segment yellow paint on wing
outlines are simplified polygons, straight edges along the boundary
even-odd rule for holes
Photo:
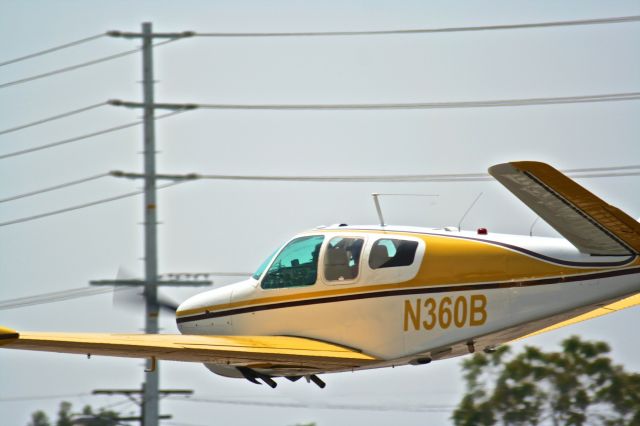
[[[242,357],[250,359],[265,359],[270,356],[282,360],[294,360],[309,357],[316,359],[326,359],[338,363],[343,361],[348,363],[374,361],[376,358],[342,346],[306,338],[282,336],[218,336],[184,335],[121,334],[33,332],[22,332],[20,337],[7,344],[7,348],[45,351],[129,357],[141,357],[156,356],[160,359],[167,359],[200,362],[205,362],[212,357]]]
[[[17,340],[19,336],[19,334],[15,330],[8,328],[0,326],[0,346],[6,345],[11,343]]]
[[[8,328],[0,326],[0,337],[2,337],[6,335],[13,335],[17,333],[15,330]]]
[[[640,304],[640,293],[632,296],[580,315],[565,321],[560,322],[524,336],[516,340],[518,340],[537,335],[558,329],[567,326],[605,315],[624,309],[632,307]]]

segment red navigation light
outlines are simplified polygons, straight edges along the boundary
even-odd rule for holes
[[[487,235],[488,233],[487,229],[485,228],[478,228],[477,230],[477,234],[480,235]]]

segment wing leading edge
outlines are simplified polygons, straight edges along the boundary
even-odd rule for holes
[[[377,359],[352,349],[333,344],[306,338],[281,336],[224,336],[129,334],[67,333],[32,332],[19,332],[6,328],[0,327],[0,347],[5,348],[52,352],[97,355],[133,358],[149,358],[154,357],[159,360],[167,360],[208,363],[232,366],[250,366],[257,364],[266,367],[270,365],[281,367],[301,367],[323,371],[331,371],[355,368],[374,363]]]
[[[489,173],[564,237],[582,252],[595,255],[621,255],[640,254],[640,223],[619,209],[610,205],[552,167],[544,163],[524,161],[499,164],[489,168]]]
[[[587,312],[583,314],[575,316],[569,319],[562,321],[556,323],[523,336],[515,340],[519,340],[555,330],[564,327],[609,314],[625,309],[640,305],[640,293],[634,295]]]

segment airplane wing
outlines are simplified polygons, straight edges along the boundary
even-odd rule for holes
[[[490,167],[488,172],[564,237],[582,252],[595,255],[623,255],[640,254],[640,223],[619,209],[608,204],[554,168],[544,163],[524,161],[500,164]]]
[[[541,329],[514,340],[518,340],[548,332],[567,326],[612,313],[635,306],[640,305],[640,293],[634,295],[610,304],[609,304],[574,317],[554,324]]]
[[[143,334],[58,333],[42,332],[19,332],[0,326],[0,348],[29,350],[90,355],[98,355],[133,358],[155,358],[159,360],[167,360],[209,363],[232,366],[240,366],[268,368],[272,366],[279,368],[299,368],[329,371],[351,369],[372,363],[377,359],[353,349],[307,338],[280,336],[215,336],[193,335]]]

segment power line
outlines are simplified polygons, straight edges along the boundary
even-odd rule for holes
[[[112,127],[83,135],[62,140],[26,149],[12,152],[4,155],[0,155],[0,160],[8,158],[22,155],[54,147],[73,142],[86,139],[105,134],[133,127],[137,126],[143,123],[143,119],[135,122]],[[179,110],[177,111],[173,111],[169,113],[156,116],[154,119],[157,120],[175,115],[186,111],[184,110]]]
[[[323,182],[432,182],[483,181],[494,180],[488,173],[431,174],[393,175],[314,175],[290,175],[286,176],[268,175],[230,175],[208,174],[189,173],[187,174],[156,174],[156,179],[181,181],[202,179],[221,180],[243,180],[286,181]],[[624,166],[616,166],[560,170],[566,174],[573,177],[599,177],[622,176],[635,176],[640,174],[640,165],[628,165]],[[110,171],[110,176],[134,179],[141,178],[145,175],[138,173],[131,173],[120,171]]]
[[[75,299],[89,297],[97,295],[128,290],[138,290],[131,286],[112,287],[110,286],[95,286],[93,287],[84,287],[68,289],[54,292],[43,293],[34,295],[0,301],[0,311],[21,308],[31,306],[60,302]],[[244,277],[252,276],[252,272],[208,272],[204,273],[181,273],[177,274],[173,273],[159,275],[160,284],[186,276],[191,276],[195,277],[199,276]]]
[[[185,401],[203,403],[219,404],[256,406],[276,408],[307,408],[329,410],[346,410],[369,411],[390,411],[413,412],[449,412],[456,406],[444,405],[399,405],[369,404],[365,405],[353,404],[325,404],[297,402],[272,402],[260,400],[234,400],[228,399],[188,398],[179,398],[171,397],[171,401]]]
[[[158,104],[157,108],[184,108],[155,118],[158,119],[197,108],[210,109],[243,110],[379,110],[402,109],[438,109],[492,107],[541,105],[615,101],[636,100],[640,99],[640,92],[626,92],[628,93],[592,95],[565,97],[476,101],[421,103],[360,104],[183,104]],[[92,133],[6,154],[0,156],[0,160],[92,137],[111,132],[139,125],[143,121],[138,121],[131,123],[114,127]],[[135,103],[124,103],[120,101],[110,101],[109,104],[117,104],[128,106],[135,105]]]
[[[130,55],[141,51],[141,48],[134,49],[103,57],[89,61],[58,69],[44,73],[0,84],[0,89],[16,85],[51,76],[75,70],[94,65],[115,59]],[[174,41],[178,39],[170,39],[155,44],[151,47],[157,47]]]
[[[0,131],[0,135],[2,135],[20,130],[38,125],[60,119],[101,107],[109,104],[106,102],[102,102],[100,103],[91,105],[81,108],[60,114],[49,117],[35,121],[11,128]]]
[[[97,295],[128,290],[138,290],[133,287],[120,287],[99,286],[95,287],[87,287],[75,288],[53,292],[43,293],[35,295],[0,301],[0,311],[21,308],[31,306],[60,302],[75,299],[89,297]],[[199,276],[203,275],[210,276],[235,277],[247,277],[253,274],[250,272],[208,272],[203,273],[160,274],[159,277],[161,284],[166,279],[171,280],[174,276],[179,278],[186,275],[193,276]]]
[[[364,183],[383,182],[476,182],[490,181],[494,180],[491,176],[441,175],[398,175],[376,176],[279,176],[257,175],[201,175],[197,178],[203,179],[218,180],[249,181],[271,181],[294,182],[360,182]],[[612,177],[640,176],[640,171],[635,172],[607,173],[580,174],[569,175],[574,178],[589,178]]]
[[[255,175],[236,175],[204,174],[202,175],[196,175],[196,179],[220,180],[241,181],[270,181],[293,182],[352,182],[356,183],[393,182],[454,182],[489,181],[494,179],[488,175],[479,174],[439,175],[384,175],[378,176],[374,175],[346,176],[323,176],[301,175],[297,176]]]
[[[358,182],[362,183],[385,182],[389,183],[394,182],[477,182],[492,181],[493,177],[483,173],[468,173],[466,174],[395,175],[341,176],[279,176],[257,175],[211,175],[199,174],[177,175],[157,175],[157,179],[170,179],[175,181],[157,188],[160,189],[166,188],[177,184],[200,179],[246,181],[271,181],[294,182]],[[124,194],[62,209],[0,223],[0,227],[25,222],[105,203],[141,194],[143,190]],[[566,173],[572,178],[590,178],[613,177],[640,176],[640,171],[626,171],[616,172],[616,170],[623,170],[640,169],[640,165],[636,166],[621,166],[579,169],[572,169],[584,171],[596,170],[600,173]],[[125,173],[113,170],[109,175],[130,178],[142,176],[134,173]],[[181,176],[186,176],[186,179],[180,179]]]
[[[379,103],[357,104],[187,104],[193,108],[228,110],[384,110],[407,109],[443,109],[466,108],[497,107],[505,107],[580,103],[603,102],[636,100],[640,99],[640,92],[626,92],[626,93],[591,95],[560,97],[495,100],[444,102],[416,103]]]
[[[180,175],[157,175],[157,179],[172,179],[176,181],[158,187],[158,189],[167,188],[171,186],[199,179],[246,181],[312,182],[359,182],[363,183],[380,182],[479,182],[493,181],[492,177],[485,173],[434,174],[428,175],[395,175],[377,176],[373,175],[363,176],[278,176],[256,175],[202,175],[193,173],[188,175],[186,179],[178,180]],[[26,222],[114,201],[142,194],[145,190],[140,190],[62,209],[0,223],[0,227]],[[575,174],[567,173],[574,178],[592,178],[613,177],[640,176],[640,171],[616,172],[614,170],[633,169],[638,169],[640,166],[621,166],[607,168],[601,167],[590,169],[573,169],[586,171],[591,170],[609,170],[609,173],[579,173]],[[141,177],[135,173],[126,173],[115,171],[108,174],[112,176],[129,177]]]
[[[42,218],[60,214],[77,210],[89,207],[114,201],[143,194],[145,190],[140,190],[123,194],[94,201],[73,206],[53,211],[43,213],[0,223],[0,227],[26,222]],[[158,189],[162,189],[186,182],[187,181],[178,181],[156,187]]]
[[[479,26],[463,27],[451,27],[424,29],[407,29],[385,30],[363,31],[340,31],[318,32],[231,32],[225,33],[221,32],[195,33],[194,36],[227,38],[232,37],[281,37],[330,36],[349,36],[409,34],[444,33],[465,32],[499,30],[508,30],[532,28],[547,28],[552,27],[575,26],[613,24],[635,22],[640,21],[640,16],[625,16],[623,17],[602,18],[581,20],[557,21],[533,23]]]
[[[33,401],[38,400],[47,400],[67,398],[80,398],[89,396],[93,396],[89,393],[78,393],[76,394],[64,394],[50,395],[28,396],[20,396],[16,397],[0,398],[0,403],[5,402]]]
[[[78,45],[104,37],[106,34],[104,33],[99,34],[84,38],[68,43],[47,49],[23,56],[19,57],[6,61],[0,63],[0,67],[19,62],[36,57]]]
[[[640,172],[622,172],[618,173],[604,173],[582,174],[570,174],[569,176],[575,179],[586,178],[593,178],[616,177],[621,177],[640,176]]]
[[[254,175],[230,175],[208,174],[192,174],[186,175],[188,180],[200,179],[246,181],[272,181],[295,182],[360,182],[364,183],[379,182],[481,182],[494,180],[488,173],[462,173],[460,174],[423,174],[401,175],[372,175],[348,176],[344,175],[324,176],[300,175],[296,176]],[[640,165],[633,166],[621,166],[575,169],[564,171],[569,176],[575,178],[589,178],[635,176],[640,176]],[[172,175],[166,175],[168,179]]]
[[[605,172],[624,170],[632,170],[640,168],[640,164],[638,165],[616,166],[605,167],[585,168],[564,169],[563,172],[566,173],[573,173],[592,172],[596,172],[607,171]]]
[[[40,74],[0,84],[0,89],[24,83],[43,78],[67,72],[115,59],[136,53],[141,49],[137,48],[135,49],[126,51],[116,54],[81,63]]]
[[[101,410],[112,409],[116,407],[122,407],[118,410],[121,411],[121,412],[128,408],[129,405],[135,405],[134,401],[128,400],[120,400],[122,401],[117,401],[113,403],[101,406],[100,408]]]
[[[37,295],[0,301],[0,310],[7,310],[37,305],[59,302],[74,299],[81,298],[118,291],[125,290],[125,287],[116,288],[108,287],[83,287],[53,292],[51,292]]]
[[[452,27],[425,29],[390,30],[370,31],[346,31],[324,32],[248,32],[224,33],[220,32],[200,33],[194,33],[188,32],[189,36],[212,37],[277,37],[300,36],[349,36],[435,33],[465,32],[533,28],[611,24],[636,22],[640,21],[640,16],[627,16],[623,17],[602,18],[582,20],[557,21],[534,23],[462,27]],[[37,75],[1,84],[0,89],[93,65],[139,52],[140,48],[135,49],[104,57]],[[3,66],[90,41],[103,37],[108,34],[100,34],[66,44],[0,63]],[[156,47],[180,39],[173,38],[152,45]]]
[[[557,27],[627,23],[640,21],[640,16],[626,16],[622,17],[602,18],[580,20],[556,21],[547,22],[497,25],[462,27],[451,27],[424,29],[408,29],[361,31],[344,31],[310,32],[237,32],[224,33],[220,32],[198,33],[189,33],[190,36],[211,37],[277,37],[300,36],[347,36],[380,35],[407,34],[463,32],[480,31]],[[0,63],[0,67],[26,60],[98,39],[112,34],[102,33],[88,37],[6,61]]]
[[[54,147],[73,142],[86,139],[97,136],[140,125],[143,121],[137,121],[130,123],[112,127],[98,131],[50,143],[26,149],[12,152],[4,155],[0,155],[0,159],[3,159],[18,156]]]
[[[84,183],[102,178],[111,175],[108,173],[102,173],[104,174],[95,175],[61,184],[56,185],[38,190],[25,193],[17,195],[2,199],[0,199],[0,203],[11,201],[28,197],[52,191]]]

